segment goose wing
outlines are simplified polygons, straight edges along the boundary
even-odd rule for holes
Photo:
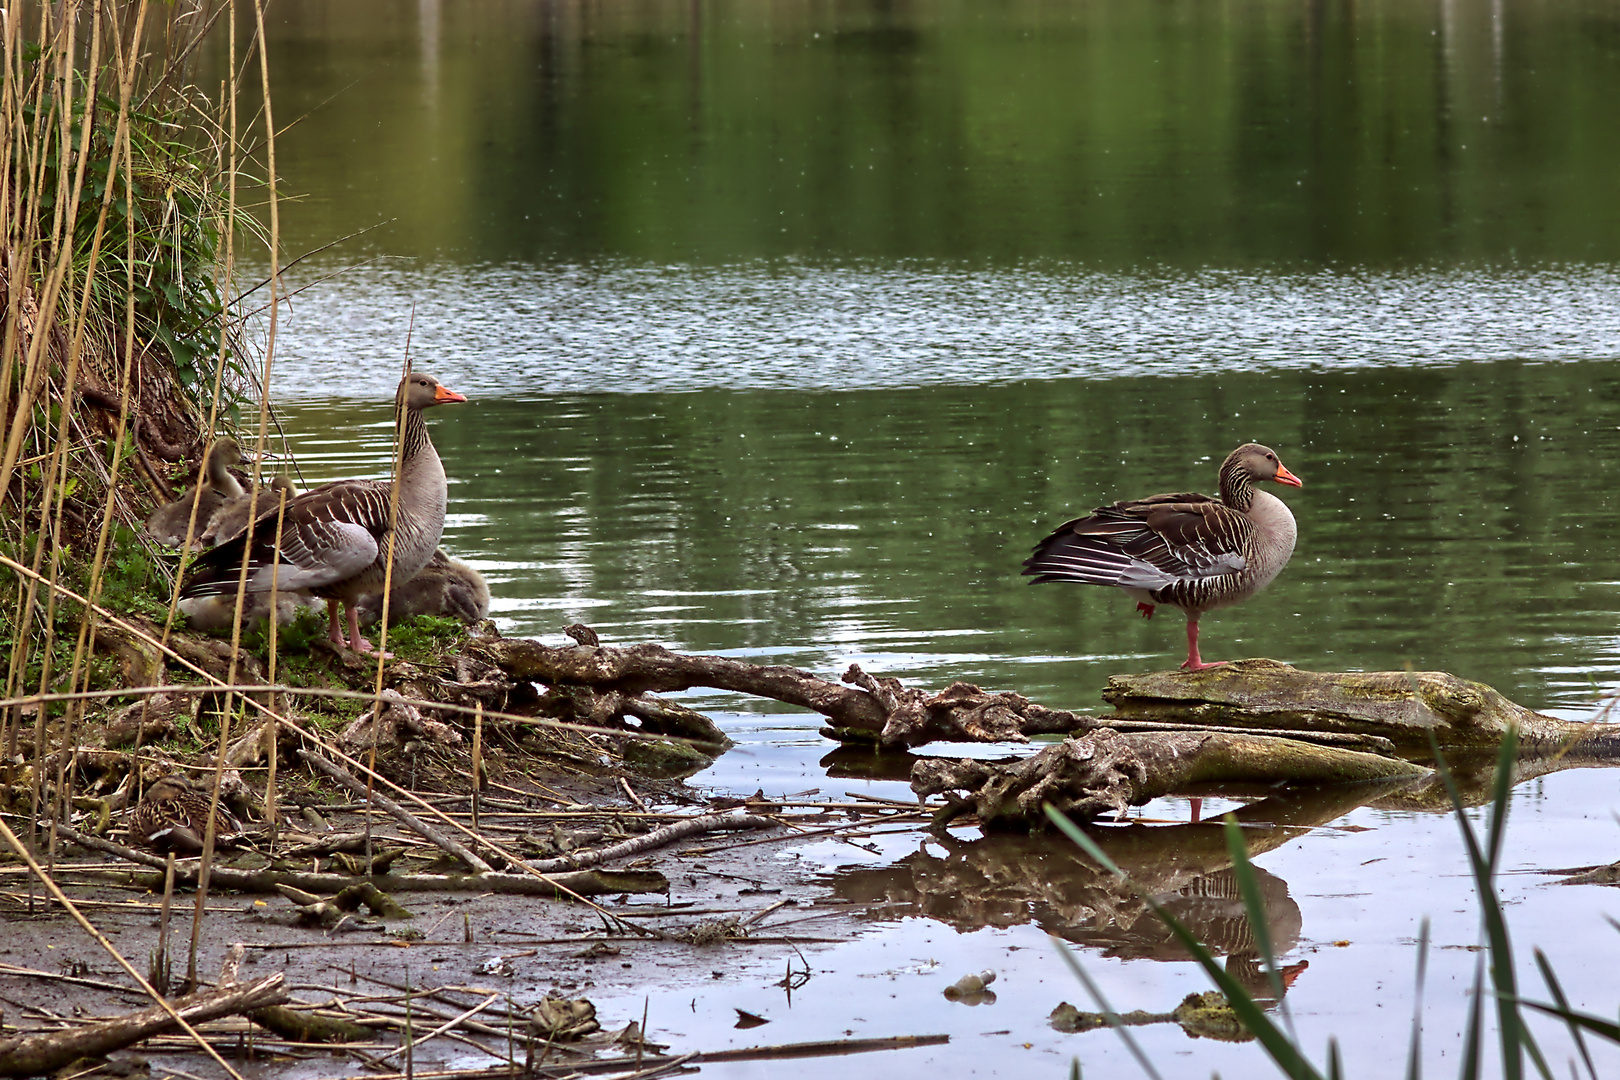
[[[1149,590],[1239,571],[1245,567],[1254,527],[1247,517],[1216,499],[1193,493],[1172,493],[1100,507],[1091,514],[1065,523],[1040,542],[1025,563],[1024,573],[1042,581],[1072,581]]]
[[[274,552],[276,513],[273,506],[238,537],[209,551],[196,564],[183,596],[200,596],[234,591],[245,550],[248,558],[248,592],[269,591],[273,578],[278,591],[305,591],[344,582],[377,561],[388,528],[390,483],[382,480],[344,480],[318,487],[289,501],[282,527],[280,558]]]

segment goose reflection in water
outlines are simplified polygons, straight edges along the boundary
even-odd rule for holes
[[[963,932],[1032,924],[1077,945],[1111,958],[1187,962],[1192,959],[1148,903],[1148,896],[1169,910],[1218,956],[1224,956],[1226,969],[1264,1006],[1276,1003],[1235,879],[1221,824],[1161,826],[1134,825],[1090,828],[1090,835],[1128,876],[1128,884],[1098,865],[1060,835],[992,834],[970,839],[951,833],[931,837],[914,852],[889,865],[841,871],[830,883],[839,897],[866,907],[874,920],[922,915]],[[1383,785],[1361,785],[1277,794],[1234,810],[1252,860],[1388,791]],[[1302,915],[1284,880],[1255,866],[1261,902],[1276,957],[1286,958],[1302,938]],[[1284,990],[1308,968],[1299,962],[1282,967]]]

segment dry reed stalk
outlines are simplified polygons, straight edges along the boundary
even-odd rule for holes
[[[89,921],[38,863],[22,842],[0,817],[0,837],[20,859],[24,861],[56,901],[124,970],[136,983],[147,994],[200,1046],[235,1080],[245,1079],[227,1063],[206,1039],[201,1036],[135,968],[99,930]]]
[[[472,756],[473,783],[471,793],[471,815],[472,827],[475,832],[480,831],[480,796],[483,783],[483,765],[482,744],[483,710],[482,702],[476,702]]]

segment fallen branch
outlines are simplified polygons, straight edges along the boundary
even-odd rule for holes
[[[780,827],[780,823],[768,817],[744,814],[740,815],[706,815],[684,819],[604,848],[542,860],[529,861],[525,865],[542,872],[587,867],[662,847],[687,837],[721,831]]]
[[[422,836],[449,854],[459,859],[475,872],[482,874],[493,872],[493,868],[484,860],[460,843],[424,822],[402,806],[375,790],[368,791],[367,785],[346,770],[313,752],[300,749],[298,753],[302,760],[318,771],[364,797],[368,796],[374,804],[384,810],[411,830]]]
[[[391,874],[370,878],[339,874],[273,870],[243,870],[216,865],[210,868],[210,887],[250,893],[276,893],[283,885],[322,895],[333,895],[353,885],[372,883],[390,892],[484,892],[557,898],[571,893],[583,896],[667,892],[668,880],[657,872],[585,870],[572,873],[522,874],[493,872],[479,875]],[[58,824],[60,834],[78,845],[120,856],[132,862],[158,869],[166,865],[162,859]],[[163,873],[143,874],[132,871],[101,871],[96,876],[119,883],[137,884],[157,892],[163,888]],[[193,885],[196,879],[195,865],[176,864],[176,885]]]
[[[85,1027],[0,1040],[0,1076],[29,1076],[48,1074],[81,1057],[100,1057],[150,1037],[171,1031],[181,1026],[168,1008],[160,1006],[96,1022]],[[172,1002],[174,1012],[193,1025],[224,1016],[250,1012],[286,1001],[285,976],[278,973],[244,986],[231,986],[188,996]]]
[[[857,689],[784,665],[759,665],[724,657],[679,654],[651,643],[627,647],[552,647],[531,640],[483,638],[471,642],[468,650],[516,678],[537,680],[555,686],[586,686],[598,692],[615,691],[628,697],[650,692],[668,693],[701,686],[765,697],[818,712],[833,722],[832,738],[883,742],[891,746],[914,746],[936,740],[965,741],[1022,741],[1030,735],[1092,730],[1099,722],[1077,714],[1044,708],[1015,693],[988,693],[968,683],[957,683],[935,696],[902,687],[896,679],[875,679],[853,665],[843,678]]]
[[[944,793],[948,804],[934,819],[937,827],[971,812],[984,824],[1038,825],[1045,821],[1044,806],[1048,803],[1074,819],[1087,820],[1109,812],[1122,815],[1126,808],[1192,785],[1219,783],[1268,783],[1337,784],[1426,777],[1430,770],[1396,758],[1304,743],[1285,738],[1206,732],[1188,733],[1124,734],[1105,729],[1080,737],[1072,737],[1012,764],[975,761],[922,760],[913,765],[911,787],[921,796]]]

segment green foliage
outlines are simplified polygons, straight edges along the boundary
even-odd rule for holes
[[[195,104],[177,99],[162,112],[134,109],[130,116],[128,164],[113,151],[119,107],[112,75],[104,74],[93,108],[88,140],[80,147],[87,88],[82,71],[72,101],[68,153],[54,138],[48,142],[39,202],[46,219],[55,208],[61,171],[67,170],[63,191],[71,191],[72,172],[83,152],[84,185],[70,234],[73,251],[74,289],[64,292],[63,303],[76,305],[86,277],[91,279],[91,318],[115,334],[122,334],[128,304],[133,306],[137,349],[156,348],[170,356],[182,387],[211,390],[213,361],[220,354],[224,304],[216,276],[221,256],[225,197],[215,148],[188,140],[203,128],[189,118]],[[31,102],[22,110],[28,123],[59,122],[60,99],[51,87],[43,103],[44,118]],[[90,258],[102,205],[110,184],[112,191],[93,277]],[[227,338],[226,361],[232,360]]]
[[[100,602],[114,611],[138,613],[159,622],[165,620],[169,598],[169,581],[130,528],[119,524],[114,529],[106,565],[103,572]]]
[[[398,658],[417,663],[441,659],[445,653],[466,636],[466,628],[455,618],[434,616],[416,616],[389,627],[387,646]]]
[[[277,658],[286,659],[308,656],[314,641],[325,636],[327,630],[325,618],[302,605],[297,611],[292,622],[277,628]],[[268,658],[269,646],[268,621],[243,633],[242,646],[264,658]]]

